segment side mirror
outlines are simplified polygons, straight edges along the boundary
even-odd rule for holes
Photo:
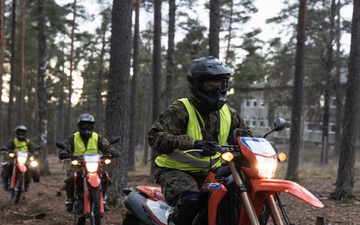
[[[114,144],[118,142],[119,142],[120,138],[119,136],[114,136],[116,137],[111,137],[111,139],[109,141],[110,145]]]
[[[274,129],[272,130],[277,131],[281,131],[285,128],[287,124],[286,120],[282,118],[278,118],[274,123]]]
[[[57,148],[64,149],[66,149],[67,148],[65,144],[66,143],[61,142],[57,142],[55,143]]]

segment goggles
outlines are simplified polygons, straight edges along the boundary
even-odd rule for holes
[[[228,80],[227,78],[224,78],[220,79],[209,79],[199,80],[198,87],[199,85],[199,88],[206,92],[210,93],[214,92],[218,90],[221,92],[223,92],[227,90],[228,84]]]

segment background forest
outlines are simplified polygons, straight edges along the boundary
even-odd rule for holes
[[[42,145],[44,150],[44,162],[47,153],[55,153],[54,143],[65,138],[76,130],[76,119],[81,113],[88,112],[96,117],[96,130],[106,136],[121,135],[123,142],[118,147],[128,159],[126,168],[123,163],[122,171],[133,170],[136,150],[144,150],[143,160],[147,162],[152,153],[148,146],[146,136],[152,121],[175,99],[187,95],[186,73],[192,59],[211,54],[218,57],[234,69],[230,87],[229,104],[238,110],[250,89],[251,84],[264,83],[269,85],[276,81],[279,85],[268,89],[268,95],[272,102],[272,107],[287,106],[290,113],[293,106],[293,94],[285,86],[289,84],[297,85],[295,80],[298,36],[299,1],[293,0],[284,1],[283,8],[273,9],[278,13],[267,21],[268,25],[279,27],[274,38],[262,40],[262,26],[244,31],[244,27],[258,10],[252,0],[223,0],[215,1],[175,0],[162,1],[158,0],[123,0],[114,2],[97,0],[76,0],[72,1],[52,0],[27,1],[23,0],[1,0],[0,67],[2,91],[0,105],[0,143],[13,136],[14,126],[24,124],[28,127],[29,138]],[[344,42],[351,32],[351,17],[348,13],[353,1],[339,0],[307,0],[307,4],[303,63],[304,84],[309,84],[304,94],[300,96],[304,108],[319,104],[319,98],[323,99],[323,106],[313,113],[318,121],[328,125],[330,96],[336,96],[336,133],[335,152],[340,153],[341,127],[345,101],[345,81],[347,76],[350,50],[350,42]],[[95,20],[90,28],[83,29],[81,25]],[[126,178],[119,180],[118,189],[126,185]],[[118,114],[119,120],[110,120],[108,115]],[[113,71],[120,72],[120,77],[112,80]],[[152,20],[141,19],[143,14],[151,15]],[[327,137],[328,127],[323,125],[323,135]],[[193,9],[201,7],[201,14]],[[130,50],[131,55],[127,56],[126,47]],[[203,21],[210,21],[209,28]],[[116,63],[115,58],[124,60]],[[220,11],[214,14],[214,7]],[[269,119],[278,116],[273,114]],[[220,28],[214,33],[214,28]],[[46,165],[43,171],[46,175]]]

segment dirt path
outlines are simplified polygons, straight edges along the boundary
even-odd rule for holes
[[[14,205],[9,203],[10,193],[6,192],[1,188],[0,191],[0,225],[36,225],[65,225],[72,224],[73,219],[72,214],[67,213],[64,208],[64,202],[65,200],[64,193],[61,189],[63,182],[63,174],[62,165],[55,156],[49,156],[49,163],[52,175],[48,177],[42,177],[40,183],[31,183],[30,191],[23,194],[20,204]],[[323,209],[316,209],[289,195],[282,195],[281,197],[292,223],[296,224],[307,225],[316,224],[316,217],[324,217],[326,225],[341,225],[345,224],[350,225],[360,225],[360,201],[355,199],[350,201],[340,202],[326,199],[334,189],[335,178],[319,177],[310,176],[303,179],[303,185],[321,200],[325,206]],[[109,212],[106,213],[103,219],[103,224],[110,225],[121,225],[121,214],[125,209],[111,207]],[[137,171],[129,173],[129,178],[139,184],[144,182],[147,178],[143,171]],[[358,177],[355,184],[355,192],[360,197],[360,178]],[[129,182],[129,187],[136,184],[132,182]]]

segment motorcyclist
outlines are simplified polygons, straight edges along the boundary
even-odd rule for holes
[[[153,124],[148,134],[148,140],[151,147],[159,154],[155,160],[155,174],[156,182],[160,184],[162,189],[163,194],[168,204],[175,207],[173,212],[168,219],[168,224],[191,224],[194,217],[199,209],[195,207],[191,208],[183,206],[181,202],[182,197],[189,193],[198,192],[210,169],[214,169],[220,166],[220,153],[215,153],[205,149],[203,153],[196,152],[184,154],[183,150],[193,149],[198,140],[216,141],[220,144],[233,144],[233,131],[237,128],[247,129],[250,133],[248,126],[235,110],[226,104],[229,77],[233,72],[229,67],[218,59],[212,56],[208,56],[193,60],[187,74],[188,86],[190,93],[189,97],[176,100],[169,106]]]
[[[111,154],[113,158],[119,157],[119,152],[112,147],[107,139],[103,137],[99,134],[94,131],[95,127],[95,117],[88,113],[84,113],[79,116],[77,120],[78,131],[68,137],[65,143],[70,152],[63,149],[59,150],[58,155],[60,160],[68,158],[72,155],[76,155],[91,154],[98,153],[98,149],[102,154],[112,153]],[[66,211],[71,212],[73,208],[74,198],[74,172],[79,168],[76,166],[70,165],[66,173],[65,178],[65,183],[64,188],[66,192]],[[110,181],[106,184],[105,177],[102,181],[104,199],[104,203],[103,201],[105,211],[108,211],[108,207],[105,200],[105,196],[107,189],[108,185],[110,185]]]
[[[18,125],[15,129],[15,138],[9,140],[1,147],[1,151],[11,152],[15,152],[14,153],[18,151],[27,152],[34,154],[36,153],[37,146],[29,139],[28,140],[26,136],[27,134],[27,130],[26,126],[22,125]],[[3,188],[6,190],[10,189],[9,188],[9,183],[7,182],[11,175],[13,170],[13,162],[11,161],[8,162],[9,158],[8,155],[5,155],[3,165],[4,165],[4,169],[2,172],[3,184]],[[31,172],[28,168],[25,174],[25,178],[24,187],[26,193],[29,189],[29,185],[31,180]]]

